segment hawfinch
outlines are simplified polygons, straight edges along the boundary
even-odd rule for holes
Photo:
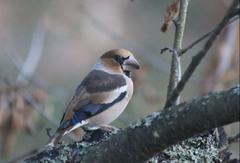
[[[123,111],[126,107],[133,94],[133,83],[130,77],[132,70],[139,69],[140,65],[134,57],[132,53],[124,49],[116,49],[107,52],[101,56],[99,60],[95,64],[92,70],[83,80],[76,90],[68,105],[60,123],[60,125],[55,133],[46,144],[46,146],[55,146],[63,135],[64,135],[79,127],[85,130],[107,129],[111,131],[115,127],[107,125],[116,119]]]

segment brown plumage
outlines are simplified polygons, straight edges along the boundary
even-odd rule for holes
[[[55,146],[62,136],[71,131],[79,127],[80,127],[86,130],[93,130],[101,128],[110,127],[106,125],[110,123],[114,120],[120,115],[127,105],[132,96],[133,92],[133,84],[130,75],[131,71],[140,68],[139,63],[135,60],[133,55],[129,51],[122,49],[116,49],[107,52],[101,56],[94,66],[92,70],[83,80],[76,90],[66,109],[59,126],[57,130],[47,143],[46,146]]]

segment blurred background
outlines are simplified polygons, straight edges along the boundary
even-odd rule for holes
[[[135,86],[135,91],[132,99],[122,115],[110,125],[125,129],[124,128],[138,119],[162,108],[165,102],[169,77],[171,58],[171,53],[167,52],[160,54],[160,50],[166,47],[172,47],[175,29],[172,25],[166,33],[161,33],[160,28],[164,21],[165,9],[173,2],[154,0],[149,1],[139,0],[110,1],[106,0],[99,1],[61,0],[57,1],[49,0],[0,0],[0,131],[0,145],[1,151],[0,162],[12,161],[43,149],[48,138],[46,128],[51,128],[55,131],[68,102],[76,88],[91,69],[98,58],[106,51],[117,48],[125,48],[133,53],[142,66],[140,70],[133,73],[133,78]],[[181,96],[181,101],[186,101],[190,99],[199,97],[213,91],[225,90],[239,83],[239,22],[235,22],[225,29],[223,33],[215,43],[189,81]],[[231,1],[227,0],[202,0],[200,1],[190,1],[187,16],[183,47],[185,47],[215,28],[225,13]],[[201,48],[205,40],[183,55],[181,61],[183,73],[193,57]],[[229,136],[239,133],[239,122],[224,127]],[[61,140],[69,143],[79,139],[82,133],[77,131],[68,136],[64,136]],[[233,143],[229,146],[234,157],[239,157],[239,143]]]

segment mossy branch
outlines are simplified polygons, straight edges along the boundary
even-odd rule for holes
[[[239,85],[229,90],[210,94],[209,94],[200,98],[194,99],[176,106],[175,106],[153,113],[147,117],[139,120],[125,129],[125,130],[112,136],[107,137],[103,140],[90,142],[85,141],[76,143],[69,145],[63,145],[58,148],[50,148],[39,154],[26,160],[25,162],[53,162],[51,161],[59,162],[63,162],[62,158],[67,162],[102,163],[119,163],[126,162],[124,163],[145,162],[158,153],[169,147],[195,135],[199,134],[217,127],[232,123],[240,120],[239,115]]]

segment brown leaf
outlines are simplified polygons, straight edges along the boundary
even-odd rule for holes
[[[174,0],[173,4],[167,7],[165,14],[164,24],[162,25],[161,30],[162,32],[166,32],[168,30],[172,23],[172,20],[171,15],[174,18],[176,18],[179,12],[180,4],[180,0]]]
[[[3,140],[2,151],[4,155],[8,155],[13,147],[17,138],[17,136],[18,132],[22,131],[29,134],[33,132],[34,130],[34,116],[36,112],[36,109],[28,102],[25,99],[19,92],[18,90],[20,89],[24,89],[24,88],[18,85],[14,85],[9,83],[8,84],[5,88],[0,88],[0,131]],[[40,102],[46,99],[47,94],[43,91],[39,89],[35,90],[37,91],[33,91],[32,95],[34,99],[38,102]]]
[[[22,115],[22,114],[24,107],[24,101],[22,97],[17,93],[15,87],[8,87],[2,92],[1,97],[1,104],[0,111],[1,112],[0,119],[0,127],[3,140],[2,152],[6,155],[9,154],[10,151],[14,145],[16,140],[17,134],[22,126],[24,119]]]

